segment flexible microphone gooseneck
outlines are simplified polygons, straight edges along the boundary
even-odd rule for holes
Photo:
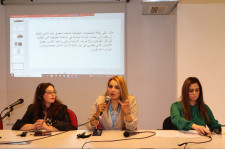
[[[105,103],[108,104],[109,103],[111,99],[110,96],[105,96]],[[95,119],[91,120],[90,120],[84,123],[78,125],[77,127],[83,126],[84,125],[95,120]],[[99,118],[100,117],[102,113],[101,111]]]
[[[105,96],[105,102],[107,105],[110,101],[112,99],[108,96]],[[95,120],[97,119],[93,119],[91,120],[90,120],[84,123],[78,125],[77,128],[86,124]],[[99,118],[101,116],[103,112],[101,112]]]
[[[91,119],[93,120],[90,120],[84,123],[78,125],[77,128],[86,124],[95,120],[96,119]]]
[[[0,117],[1,119],[0,120],[2,120],[6,117],[8,117],[6,116],[10,117],[10,112],[14,111],[13,110],[13,107],[19,104],[21,104],[25,101],[21,98],[15,102],[7,107],[3,110],[2,111],[0,114],[1,116],[3,112],[4,111],[8,109],[10,109],[5,115]]]

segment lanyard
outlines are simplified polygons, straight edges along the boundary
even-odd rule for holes
[[[114,127],[115,122],[119,112],[120,108],[120,103],[118,106],[116,114],[113,116],[113,112],[111,104],[110,105],[110,113],[112,121],[112,127]]]

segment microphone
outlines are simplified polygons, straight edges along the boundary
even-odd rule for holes
[[[21,97],[19,100],[10,105],[3,110],[6,110],[12,108],[17,105],[23,103],[24,101]]]
[[[123,133],[124,137],[127,137],[138,134],[138,133],[142,133],[141,132],[127,131],[126,131]]]
[[[89,121],[84,123],[77,126],[78,127],[82,126],[92,121],[97,119],[97,121],[100,117],[101,119],[101,116],[103,112],[100,112],[100,116],[98,117],[95,117],[95,119]],[[105,103],[108,104],[110,102],[111,98],[110,96],[105,96]],[[94,116],[94,115],[93,114],[93,116]]]
[[[111,98],[110,96],[105,96],[105,103],[108,104],[110,102]],[[103,112],[100,112],[100,116],[101,116]]]

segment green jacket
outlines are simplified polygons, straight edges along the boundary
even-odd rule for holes
[[[191,115],[192,117],[190,121],[186,120],[184,117],[184,111],[182,105],[180,101],[173,103],[170,110],[171,115],[171,119],[172,123],[176,126],[178,130],[189,130],[193,129],[191,127],[194,123],[198,125],[205,126],[206,128],[206,124],[209,128],[213,128],[213,129],[221,127],[221,123],[220,125],[216,119],[215,121],[215,119],[212,112],[208,106],[206,105],[205,104],[206,108],[208,114],[209,120],[210,121],[208,125],[205,120],[202,118],[199,110],[198,107],[194,106],[190,106],[191,110]]]

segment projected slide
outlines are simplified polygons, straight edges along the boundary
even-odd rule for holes
[[[10,16],[10,74],[14,77],[51,77],[57,75],[69,76],[74,75],[124,75],[124,13],[95,13],[93,14],[75,14],[41,15],[14,15]]]

